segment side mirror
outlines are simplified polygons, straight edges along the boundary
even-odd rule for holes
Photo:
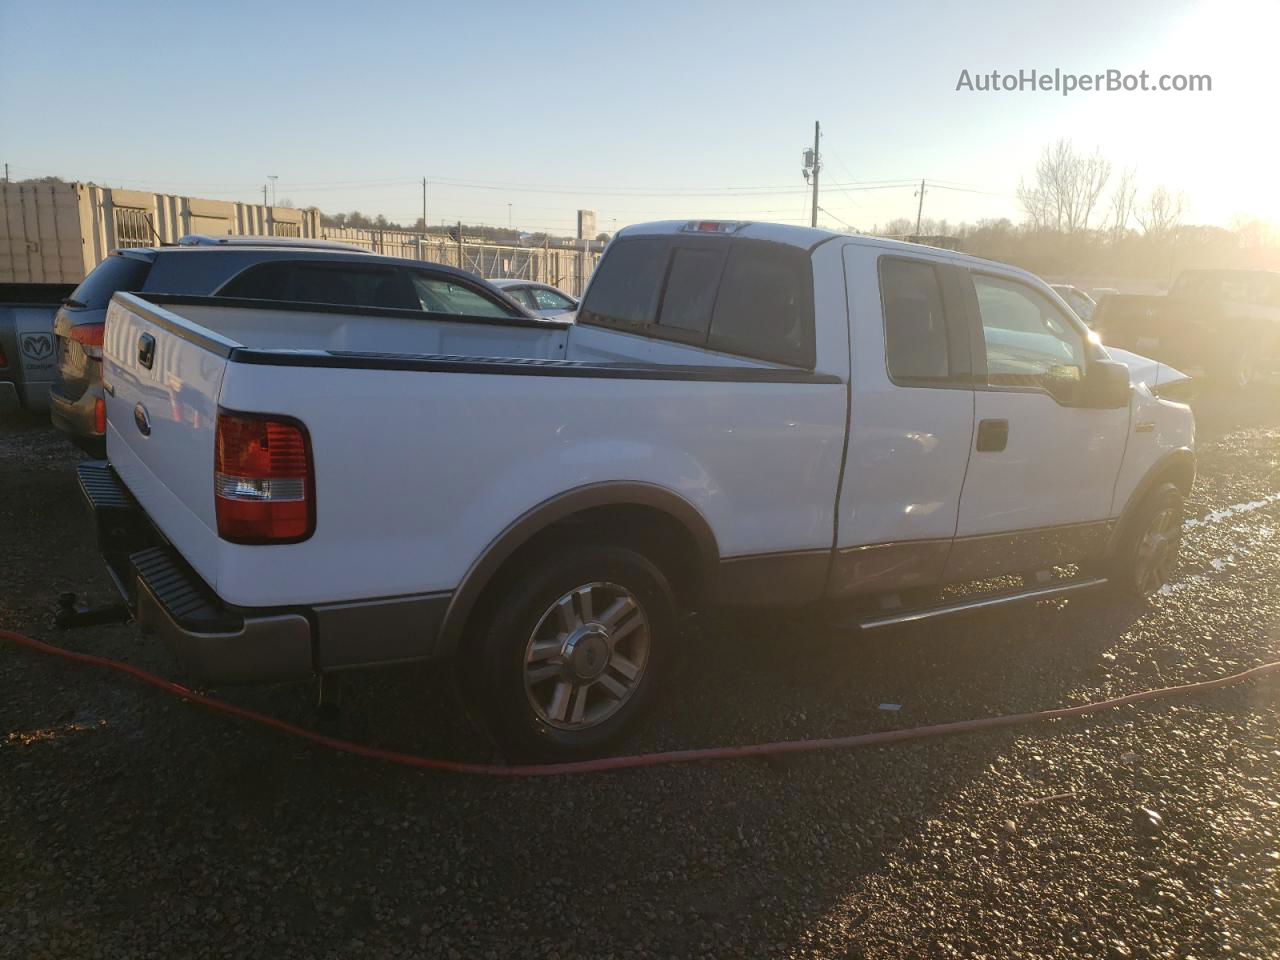
[[[1130,371],[1124,363],[1111,360],[1095,360],[1090,363],[1083,385],[1082,398],[1084,406],[1102,409],[1111,409],[1127,407],[1129,403],[1131,390]]]

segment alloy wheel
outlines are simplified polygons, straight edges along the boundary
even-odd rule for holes
[[[1181,531],[1180,512],[1174,506],[1166,506],[1157,512],[1152,518],[1138,545],[1136,563],[1135,579],[1142,593],[1154,593],[1171,580],[1177,560]]]
[[[648,666],[650,647],[649,623],[636,596],[623,586],[605,581],[580,585],[562,595],[542,614],[525,647],[524,678],[528,701],[540,720],[561,730],[585,730],[605,722],[635,695]]]

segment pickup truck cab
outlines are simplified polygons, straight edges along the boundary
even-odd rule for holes
[[[1280,272],[1257,270],[1217,270],[1200,269],[1182,271],[1166,296],[1112,294],[1103,298],[1092,323],[1109,346],[1121,346],[1168,363],[1197,369],[1222,385],[1244,390],[1273,372],[1280,371]]]
[[[103,552],[144,628],[158,632],[196,673],[215,682],[299,679],[354,667],[447,657],[484,724],[511,753],[551,758],[597,750],[632,724],[661,687],[690,611],[766,606],[812,611],[844,625],[871,628],[1112,583],[1138,594],[1160,588],[1176,563],[1183,505],[1194,476],[1191,409],[1156,397],[1115,360],[1041,280],[1018,269],[928,247],[790,226],[696,221],[629,226],[609,246],[573,324],[520,318],[116,293],[107,316],[104,349],[108,462],[81,467],[82,486],[98,517]]]

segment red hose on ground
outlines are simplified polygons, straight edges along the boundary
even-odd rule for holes
[[[182,698],[344,752],[414,767],[451,772],[510,777],[539,776],[604,771],[698,761],[800,753],[886,744],[950,734],[1002,728],[1034,721],[1088,715],[1131,703],[1221,688],[1280,672],[1280,661],[1264,664],[1239,673],[1190,684],[1144,691],[1094,703],[1027,713],[998,716],[841,737],[662,752],[542,765],[500,765],[453,761],[423,757],[372,747],[323,735],[267,715],[206,696],[134,666],[95,655],[70,651],[0,628],[0,637],[40,652],[125,673]]]

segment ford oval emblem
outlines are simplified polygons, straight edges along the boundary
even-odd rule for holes
[[[151,432],[151,426],[148,414],[143,404],[139,401],[134,408],[134,419],[138,429],[144,436],[149,436]]]

